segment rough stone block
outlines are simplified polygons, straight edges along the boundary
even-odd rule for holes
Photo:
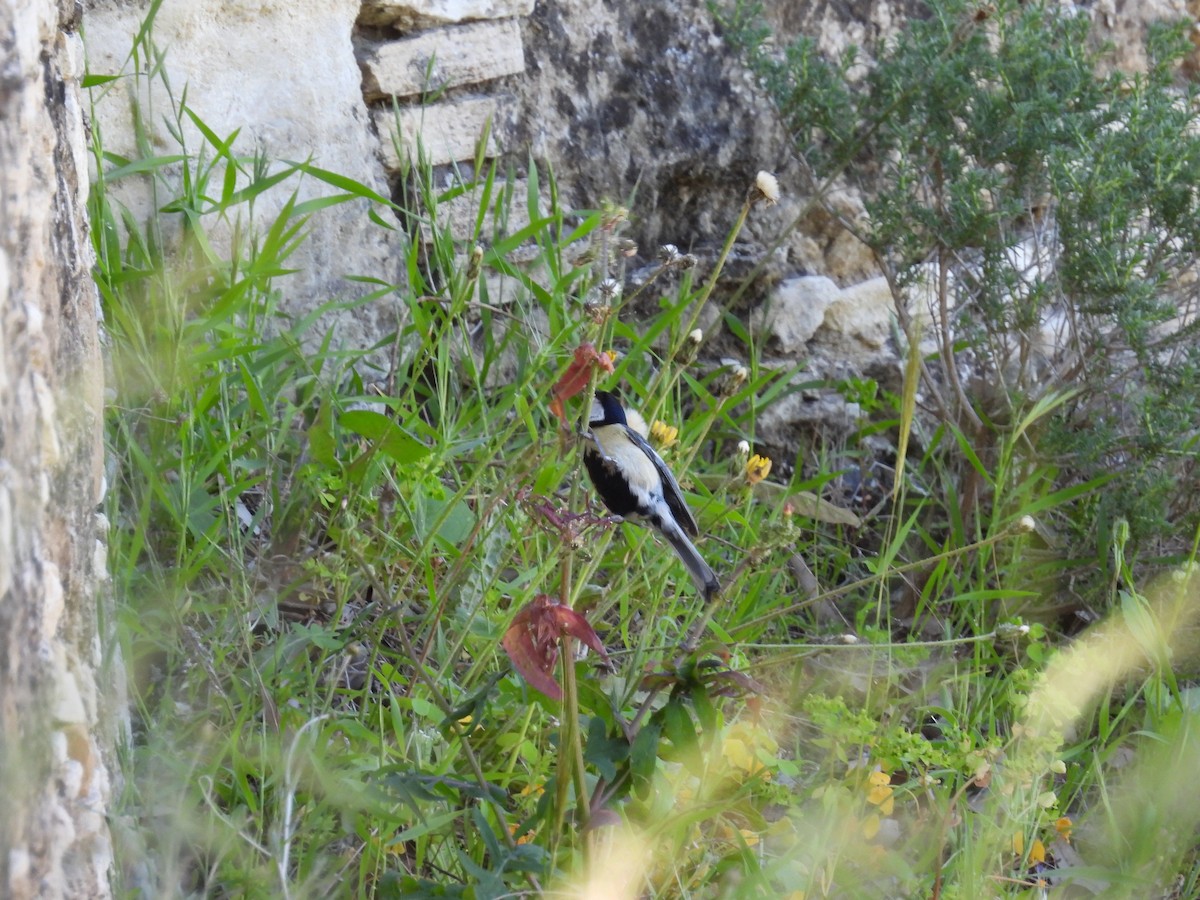
[[[825,322],[826,311],[837,299],[841,290],[835,282],[823,276],[802,276],[785,280],[776,287],[768,303],[755,309],[751,314],[751,325],[755,332],[775,339],[783,353],[802,355],[806,352],[808,342]]]
[[[364,70],[364,94],[369,100],[390,96],[405,97],[442,89],[478,83],[524,71],[524,53],[520,29],[514,18],[495,22],[481,22],[429,31],[414,37],[379,45],[364,55],[362,62]]]
[[[370,26],[389,26],[405,32],[468,21],[508,18],[515,16],[529,16],[534,10],[534,0],[364,0],[359,17],[360,24]]]
[[[891,322],[894,315],[894,301],[886,278],[878,277],[849,287],[839,293],[825,310],[823,327],[825,331],[823,338],[827,343],[843,345],[849,350],[854,347],[868,355],[884,350],[891,334]]]
[[[397,153],[395,139],[398,127],[401,154],[411,155],[415,160],[418,134],[420,136],[431,163],[435,165],[474,159],[476,145],[496,107],[495,100],[474,98],[420,107],[403,108],[399,110],[399,121],[390,108],[381,109],[374,114],[376,129],[382,143],[384,167],[394,174],[401,170],[401,157]],[[490,135],[485,155],[489,158],[499,154],[494,139]]]

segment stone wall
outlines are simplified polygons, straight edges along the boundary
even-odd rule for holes
[[[220,136],[239,128],[242,150],[260,148],[273,158],[307,158],[380,191],[397,190],[418,142],[449,185],[477,159],[501,159],[521,198],[528,159],[552,166],[564,205],[593,209],[607,199],[630,207],[632,236],[642,250],[630,269],[653,260],[658,246],[669,242],[711,260],[735,216],[746,186],[760,168],[776,171],[784,188],[784,201],[751,217],[737,255],[746,269],[779,242],[752,303],[770,299],[784,315],[818,286],[828,315],[799,329],[774,315],[759,321],[781,355],[836,356],[844,368],[864,371],[886,357],[891,299],[867,250],[830,216],[815,209],[788,230],[806,203],[787,137],[754,81],[726,51],[703,0],[392,0],[227,0],[206,4],[163,3],[153,33],[177,93],[187,83],[190,104]],[[293,261],[300,272],[282,283],[287,307],[298,315],[331,298],[360,295],[369,289],[344,279],[356,274],[391,282],[400,278],[402,241],[370,222],[362,204],[322,210],[310,222],[311,238]],[[809,34],[830,54],[887,37],[924,6],[918,0],[821,0],[802,4],[766,4],[779,36]],[[91,0],[84,11],[91,70],[102,75],[130,71],[129,48],[149,4]],[[1136,69],[1147,22],[1188,14],[1184,0],[1070,2],[1118,43],[1117,64]],[[97,105],[106,145],[129,149],[128,106],[130,95],[151,104],[155,88],[129,78]],[[387,296],[341,318],[339,340],[363,346],[390,330],[401,313]],[[846,219],[861,214],[862,199],[845,190],[834,201]],[[469,233],[468,197],[449,213],[462,237]],[[305,186],[301,199],[333,190],[313,182]],[[162,130],[153,137],[164,147],[170,142]],[[528,222],[518,214],[509,231]]]
[[[82,73],[82,49],[72,6],[47,0],[17,0],[0,5],[0,797],[0,894],[7,898],[106,897],[112,856],[106,821],[114,726],[123,713],[119,692],[108,689],[112,642],[99,635],[98,601],[106,595],[106,523],[95,511],[102,494],[101,441],[102,374],[97,339],[97,295],[89,273],[91,259],[83,204],[86,193],[85,141],[78,80]]]

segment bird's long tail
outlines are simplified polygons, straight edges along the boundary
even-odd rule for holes
[[[706,600],[710,600],[720,592],[721,586],[714,572],[703,559],[697,549],[678,525],[672,522],[661,529],[663,534],[687,568],[697,586],[703,594]]]

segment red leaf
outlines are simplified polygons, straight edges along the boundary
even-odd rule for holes
[[[611,356],[599,353],[590,342],[583,342],[575,349],[573,361],[553,389],[553,397],[549,404],[551,410],[563,424],[567,425],[564,403],[585,389],[590,382],[593,372],[598,368],[608,373],[614,372]]]
[[[551,674],[557,660],[558,651],[557,644],[539,647],[535,643],[530,624],[532,603],[519,612],[503,636],[501,643],[516,669],[532,687],[554,700],[562,700],[561,689]]]
[[[567,634],[581,641],[600,655],[603,660],[608,659],[604,646],[584,617],[573,609],[563,606],[555,598],[541,593],[518,612],[501,640],[502,645],[516,668],[530,685],[552,699],[560,700],[562,696],[560,688],[552,675],[558,658],[560,639]]]
[[[582,642],[599,654],[601,658],[607,661],[607,653],[601,641],[584,616],[575,610],[564,606],[559,605],[554,608],[553,613],[558,626],[562,634],[568,634]]]

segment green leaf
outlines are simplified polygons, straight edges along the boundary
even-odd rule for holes
[[[314,422],[308,429],[306,434],[308,441],[310,455],[317,461],[333,471],[340,468],[336,452],[336,443],[330,427],[330,421],[331,417],[327,406],[322,406]]]
[[[624,762],[630,756],[630,745],[623,737],[617,736],[610,737],[607,732],[607,725],[601,717],[594,717],[589,720],[583,761],[594,766],[601,776],[611,783],[617,778],[617,765]]]
[[[432,449],[405,431],[391,419],[381,413],[371,410],[350,410],[340,414],[339,423],[345,428],[370,440],[386,455],[400,464],[405,465],[416,463],[430,454]]]
[[[638,797],[644,799],[649,795],[658,759],[658,749],[663,727],[660,722],[651,721],[639,730],[630,749],[630,769],[635,791]]]

